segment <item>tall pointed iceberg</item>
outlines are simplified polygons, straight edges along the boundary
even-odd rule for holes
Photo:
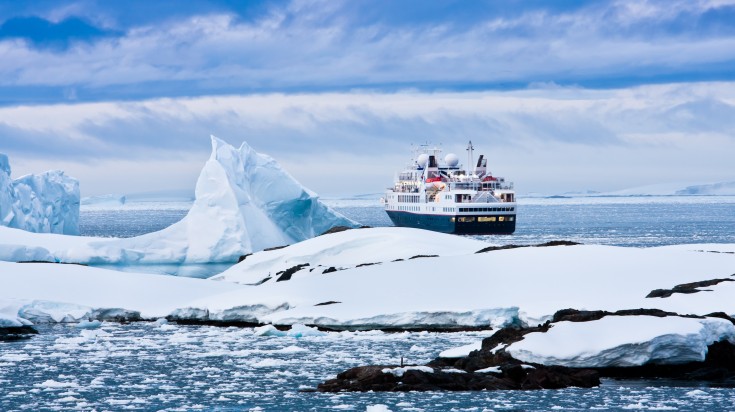
[[[346,218],[319,201],[317,195],[304,187],[287,172],[271,157],[258,153],[245,143],[237,149],[212,135],[212,154],[203,169],[196,184],[195,201],[187,216],[169,229],[179,232],[184,226],[188,245],[185,261],[191,262],[232,260],[243,254],[271,247],[294,243],[319,235],[334,226],[354,226],[355,222]]]

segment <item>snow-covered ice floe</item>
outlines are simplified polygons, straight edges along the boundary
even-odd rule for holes
[[[73,235],[79,234],[79,217],[80,197],[79,182],[75,179],[65,175],[64,172],[56,170],[34,175],[26,175],[14,180],[11,179],[11,170],[8,158],[5,154],[0,153],[0,226],[16,228],[31,232],[54,233]]]
[[[196,185],[195,200],[188,214],[180,221],[161,231],[126,239],[116,239],[33,234],[0,226],[0,260],[10,261],[35,260],[97,264],[162,264],[235,262],[242,255],[267,248],[295,243],[320,234],[335,226],[356,226],[356,223],[346,218],[322,203],[315,194],[302,186],[272,158],[256,152],[244,143],[237,149],[212,136],[212,154],[202,170]],[[77,191],[77,211],[79,201]]]
[[[657,364],[679,364],[704,361],[709,345],[726,339],[735,345],[735,326],[728,320],[716,318],[696,319],[671,316],[662,318],[649,316],[608,316],[597,321],[583,322],[558,322],[548,331],[544,333],[537,332],[526,335],[524,339],[508,346],[505,350],[515,358],[525,362],[572,367],[623,367],[638,366],[650,363]]]

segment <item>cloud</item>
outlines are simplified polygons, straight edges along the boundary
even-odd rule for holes
[[[59,100],[72,86],[79,100],[131,99],[259,92],[300,92],[362,90],[396,91],[411,87],[426,90],[520,89],[531,83],[553,82],[566,86],[615,87],[676,81],[733,80],[735,65],[735,5],[728,2],[688,1],[584,2],[571,6],[530,2],[502,8],[490,3],[421,2],[411,5],[354,1],[302,1],[263,3],[243,10],[223,2],[207,8],[183,5],[178,11],[151,6],[153,17],[134,16],[92,4],[45,14],[64,16],[57,26],[79,13],[96,24],[89,29],[120,32],[115,36],[88,36],[84,42],[69,41],[64,51],[39,49],[31,43],[9,39],[0,42],[0,52],[6,57],[0,65],[0,92],[18,87],[47,88]]]
[[[195,175],[209,151],[208,134],[214,134],[236,145],[243,141],[283,162],[294,175],[319,193],[350,193],[378,191],[390,183],[394,170],[407,162],[410,144],[427,142],[443,143],[445,150],[463,154],[467,140],[472,140],[477,148],[490,157],[493,169],[520,181],[527,191],[624,188],[647,178],[652,183],[698,176],[695,180],[712,181],[733,180],[730,154],[735,152],[735,83],[674,84],[603,90],[556,86],[512,91],[458,92],[429,93],[414,91],[391,93],[364,92],[233,95],[117,102],[21,106],[0,108],[0,149],[22,164],[74,165],[105,164],[138,164],[136,173],[150,172],[149,186],[156,182],[162,189],[182,180],[158,179],[161,160],[175,162],[182,175]],[[77,168],[95,182],[92,191],[106,193],[105,183],[85,169]],[[115,187],[130,185],[123,174],[108,184]],[[13,168],[26,174],[35,170]]]

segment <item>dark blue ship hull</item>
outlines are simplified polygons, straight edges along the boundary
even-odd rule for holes
[[[512,234],[515,230],[515,215],[477,216],[464,215],[460,216],[446,215],[431,215],[414,213],[402,211],[387,210],[386,212],[389,216],[395,226],[417,228],[452,234]]]

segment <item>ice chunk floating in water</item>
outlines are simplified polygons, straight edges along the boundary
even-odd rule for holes
[[[0,154],[0,226],[6,226],[33,232],[68,234],[75,235],[79,234],[79,212],[80,196],[79,183],[76,179],[66,176],[63,171],[55,170],[36,175],[27,175],[15,180],[11,180],[11,170],[8,158],[5,154]]]

